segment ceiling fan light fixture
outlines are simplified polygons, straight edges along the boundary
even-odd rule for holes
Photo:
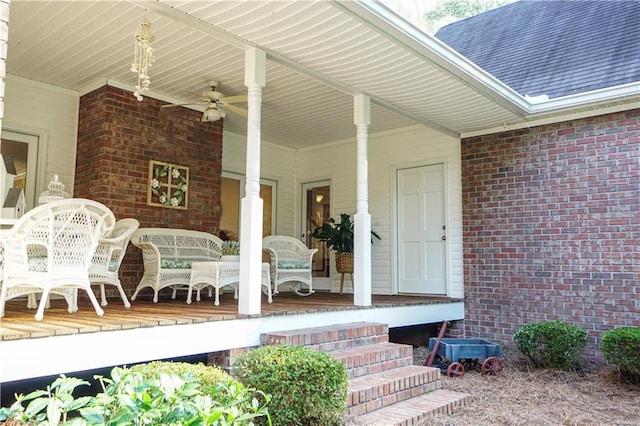
[[[223,113],[217,109],[216,105],[215,104],[208,107],[207,107],[203,113],[201,120],[203,122],[214,122],[219,120],[224,117]]]

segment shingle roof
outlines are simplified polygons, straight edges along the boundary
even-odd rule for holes
[[[440,29],[435,36],[518,92],[532,96],[545,94],[552,98],[635,82],[640,85],[640,0],[521,0],[514,3],[454,23]]]

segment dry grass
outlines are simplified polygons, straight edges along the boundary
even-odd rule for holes
[[[488,425],[574,425],[578,426],[595,425],[640,425],[640,387],[622,383],[615,369],[590,366],[579,372],[568,372],[532,369],[526,359],[516,349],[504,348],[504,371],[497,376],[483,376],[479,371],[467,371],[463,377],[443,377],[443,388],[471,394],[472,404],[458,409],[452,415],[431,417],[421,421],[420,426],[435,425],[475,426]],[[425,348],[416,348],[415,363],[423,366],[427,352]]]

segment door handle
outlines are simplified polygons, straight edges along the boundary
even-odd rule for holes
[[[446,241],[446,236],[442,236],[441,239],[444,241]]]

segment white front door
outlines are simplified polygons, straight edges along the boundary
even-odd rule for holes
[[[445,198],[444,185],[444,164],[437,164],[420,167],[397,170],[398,215],[398,289],[400,293],[408,293],[442,295],[447,295],[446,268],[446,235],[444,203]]]

